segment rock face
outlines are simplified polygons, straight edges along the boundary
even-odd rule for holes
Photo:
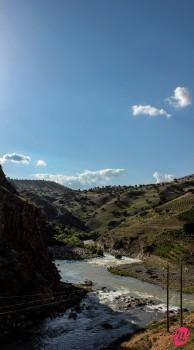
[[[16,193],[16,189],[15,188],[11,182],[9,182],[6,178],[2,169],[1,164],[0,166],[0,186],[2,186],[8,190],[9,191],[13,193]]]
[[[58,287],[60,278],[57,270],[51,259],[46,246],[46,235],[47,227],[42,217],[38,208],[28,203],[19,197],[15,189],[7,180],[0,165],[0,296],[8,296],[30,294],[42,292],[51,292]]]

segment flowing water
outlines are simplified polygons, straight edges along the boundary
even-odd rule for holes
[[[60,271],[63,281],[67,281],[75,283],[82,282],[89,280],[93,281],[93,290],[82,302],[80,311],[68,310],[62,315],[53,319],[47,319],[38,326],[30,330],[28,334],[14,342],[1,347],[1,350],[40,350],[44,349],[51,350],[97,350],[105,348],[109,344],[123,335],[132,333],[140,327],[151,321],[159,319],[164,316],[166,297],[166,290],[157,286],[143,282],[133,278],[117,276],[112,274],[107,271],[107,266],[117,264],[134,262],[134,259],[125,258],[118,260],[108,254],[102,258],[90,259],[86,261],[56,261],[56,265]],[[120,299],[123,295],[124,297],[147,298],[157,300],[157,305],[126,309],[121,306]],[[183,300],[184,306],[190,309],[194,309],[194,301],[192,296],[188,295],[184,295]],[[171,308],[175,310],[179,302],[179,296],[176,292],[171,292],[170,300]]]

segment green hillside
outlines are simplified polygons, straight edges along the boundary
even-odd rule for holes
[[[123,254],[131,256],[146,256],[151,254],[175,261],[182,256],[188,261],[192,261],[194,248],[193,239],[194,230],[192,225],[194,221],[193,217],[194,207],[194,176],[192,175],[174,181],[170,183],[155,184],[135,186],[113,186],[99,187],[87,190],[73,190],[53,182],[32,180],[13,180],[14,184],[21,195],[29,201],[34,203],[43,210],[44,215],[57,232],[58,238],[64,241],[66,238],[74,240],[75,244],[79,244],[83,239],[90,238],[95,238],[104,249],[112,251],[119,251]]]

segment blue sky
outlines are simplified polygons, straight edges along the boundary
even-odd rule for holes
[[[193,0],[49,0],[0,0],[0,161],[8,176],[20,178],[45,178],[58,181],[72,187],[88,187],[100,184],[126,184],[147,183],[172,179],[171,175],[178,177],[188,174],[194,173],[194,110],[192,102],[194,65],[194,26],[193,22],[194,4]],[[37,164],[38,159],[44,161]]]

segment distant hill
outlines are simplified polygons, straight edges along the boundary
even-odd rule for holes
[[[63,205],[76,198],[77,192],[54,182],[45,181],[39,180],[12,180],[12,182],[19,192],[21,196],[41,209],[43,213],[49,222],[57,225],[58,224],[60,225],[65,224],[69,228],[76,230],[85,231],[86,229],[84,222],[79,218],[74,215],[69,209],[67,205]]]
[[[20,194],[29,201],[42,208],[49,222],[54,223],[58,225],[59,231],[63,238],[71,232],[71,234],[80,235],[81,238],[85,237],[81,232],[87,232],[87,236],[94,236],[98,237],[98,242],[107,249],[120,251],[124,254],[135,256],[139,255],[154,254],[170,259],[175,260],[182,256],[189,261],[192,260],[194,248],[193,239],[194,230],[193,227],[194,220],[193,216],[194,204],[194,175],[189,175],[169,183],[154,184],[134,186],[113,186],[99,187],[87,190],[78,191],[67,188],[53,182],[38,180],[12,180]]]

